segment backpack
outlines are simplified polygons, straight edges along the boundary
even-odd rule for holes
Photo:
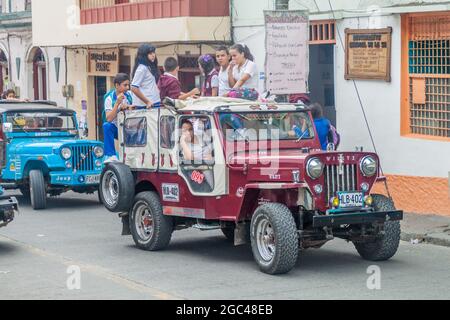
[[[247,100],[254,101],[258,100],[259,96],[259,94],[255,89],[251,88],[239,88],[237,89],[231,89],[228,94],[228,97],[233,98],[245,99]]]
[[[106,111],[104,105],[105,102],[107,98],[111,95],[113,95],[112,102],[113,106],[115,105],[117,98],[114,94],[115,90],[116,89],[112,89],[106,93],[103,98],[103,102],[102,121],[102,125],[107,122]],[[125,94],[127,101],[131,106],[132,102],[132,98],[130,94],[128,93]]]
[[[341,141],[341,137],[339,133],[338,133],[336,128],[331,124],[330,125],[330,129],[329,138],[328,136],[329,143],[333,143],[335,147],[336,151],[337,150],[339,146]]]

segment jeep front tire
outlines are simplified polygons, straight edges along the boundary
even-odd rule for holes
[[[288,273],[294,268],[298,259],[299,248],[297,231],[295,221],[290,211],[285,205],[277,203],[269,203],[261,206],[256,210],[251,223],[251,244],[254,257],[261,270],[266,273],[271,275]]]
[[[370,261],[387,261],[395,255],[398,249],[401,237],[401,229],[399,221],[388,221],[384,223],[384,234],[374,241],[360,242],[355,242],[354,244],[358,252],[363,259]],[[373,195],[374,203],[374,207],[377,212],[395,211],[396,209],[393,202],[388,198],[382,195]]]
[[[31,170],[29,174],[30,194],[32,208],[35,210],[41,210],[46,208],[47,204],[47,196],[46,183],[42,171],[38,170]]]
[[[129,219],[130,230],[137,247],[143,250],[150,251],[156,251],[165,249],[169,245],[174,228],[173,218],[164,215],[161,202],[158,195],[154,192],[141,192],[136,196],[130,212]]]
[[[131,208],[135,194],[135,183],[133,175],[130,169],[127,165],[120,163],[109,163],[103,171],[101,176],[99,190],[99,195],[101,203],[103,203],[107,210],[114,213],[127,212]]]

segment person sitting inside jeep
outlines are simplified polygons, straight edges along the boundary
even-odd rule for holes
[[[210,143],[205,143],[194,134],[194,126],[191,119],[186,119],[182,121],[180,145],[184,165],[209,165],[213,164],[212,147]],[[183,170],[184,174],[190,179],[190,184],[194,191],[199,192],[212,192],[214,184],[213,171],[211,170],[188,170]]]

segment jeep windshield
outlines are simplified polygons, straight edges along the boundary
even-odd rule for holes
[[[223,133],[228,141],[248,141],[271,140],[295,140],[297,141],[309,139],[313,139],[315,136],[314,126],[308,113],[304,112],[256,112],[254,113],[221,113],[219,117]]]
[[[13,132],[48,132],[71,131],[76,131],[77,129],[73,113],[65,111],[40,112],[32,111],[21,111],[19,112],[9,112],[6,117],[6,122],[11,123],[13,128]]]

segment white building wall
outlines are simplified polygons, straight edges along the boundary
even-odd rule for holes
[[[2,29],[0,32],[0,49],[4,51],[9,63],[9,80],[11,83],[9,87],[20,87],[20,98],[25,99],[27,98],[32,99],[34,98],[32,75],[33,71],[32,66],[32,58],[31,54],[33,47],[32,31],[31,26],[11,29]],[[60,106],[66,106],[66,100],[62,94],[62,87],[65,82],[65,56],[63,47],[41,47],[46,59],[47,97],[48,99],[56,102]],[[9,8],[9,1],[3,0],[3,12],[7,18],[8,14],[17,14],[18,19],[22,19],[21,13],[25,10],[25,0],[11,0],[11,8]],[[57,56],[61,59],[60,68],[59,82],[56,81],[55,65],[54,60]],[[20,58],[20,71],[17,67],[17,58]],[[11,20],[5,19],[6,23]],[[28,21],[25,17],[24,21]]]
[[[378,152],[382,160],[383,168],[386,174],[447,178],[450,171],[450,143],[444,141],[408,138],[400,136],[401,52],[401,16],[397,12],[440,10],[450,10],[448,2],[440,0],[425,0],[422,7],[412,0],[389,0],[384,1],[364,0],[331,0],[335,13],[331,13],[328,0],[300,1],[290,0],[290,10],[309,10],[313,19],[326,19],[337,18],[337,26],[345,42],[344,28],[362,29],[367,28],[384,28],[389,26],[393,28],[392,43],[392,82],[376,81],[356,81]],[[344,51],[338,39],[335,49],[335,92],[338,128],[342,136],[341,150],[355,150],[356,145],[368,151],[373,151],[368,131],[353,83],[344,79],[345,67]],[[275,5],[275,1],[247,0],[234,0],[233,5],[233,30],[235,42],[242,42],[248,45],[254,55],[260,71],[264,71],[265,55],[265,35],[263,10],[273,10]]]
[[[366,80],[368,81],[358,80],[356,82],[373,135],[378,152],[381,158],[384,171],[388,174],[447,178],[450,171],[450,142],[408,138],[400,136],[401,68],[401,18],[399,14],[379,17],[375,20],[369,17],[344,19],[336,24],[343,38],[345,28],[359,29],[392,27],[392,82]],[[368,132],[353,82],[344,79],[345,69],[345,55],[339,40],[335,49],[335,80],[337,119],[337,124],[342,135],[342,145],[341,150],[354,150],[355,146],[363,146],[365,150],[373,150]]]

